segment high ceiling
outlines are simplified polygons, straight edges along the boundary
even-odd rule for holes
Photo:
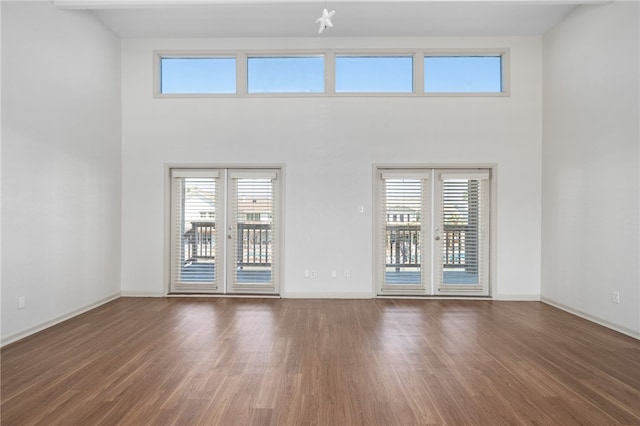
[[[543,34],[559,22],[578,4],[607,3],[599,0],[566,1],[530,0],[489,1],[477,0],[468,1],[450,0],[397,0],[393,1],[365,0],[346,1],[340,0],[315,1],[309,0],[182,0],[130,0],[126,1],[90,0],[57,0],[53,3],[62,8],[91,9],[96,16],[122,38],[137,37],[181,38],[185,37],[384,37],[457,36],[511,36]],[[334,26],[318,36],[318,25],[314,22],[325,8],[337,11],[332,21]]]

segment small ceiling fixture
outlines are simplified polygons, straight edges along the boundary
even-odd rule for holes
[[[335,9],[330,12],[325,8],[324,7],[322,14],[323,15],[314,22],[319,23],[320,23],[319,32],[317,33],[321,34],[324,30],[325,28],[329,27],[333,27],[331,20],[335,13]]]

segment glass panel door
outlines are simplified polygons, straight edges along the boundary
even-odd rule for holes
[[[279,290],[279,249],[280,215],[278,170],[244,169],[240,170],[220,169],[216,170],[174,169],[171,173],[171,266],[170,293],[237,293],[276,294]]]
[[[229,171],[229,193],[228,260],[227,289],[230,292],[258,292],[263,293],[276,292],[278,270],[277,253],[278,241],[277,236],[278,224],[276,171],[242,171]]]
[[[404,169],[386,168],[377,170],[376,191],[377,197],[375,247],[376,269],[376,288],[379,295],[404,295],[489,296],[489,169]]]
[[[429,198],[428,174],[419,175],[408,173],[381,173],[381,196],[382,205],[381,218],[382,250],[379,259],[383,266],[381,293],[425,293],[430,276],[429,257],[429,247],[424,245],[428,234],[430,217],[429,212],[425,207],[425,200]]]
[[[220,219],[224,216],[220,214],[221,195],[218,172],[214,171],[188,170],[183,171],[175,170],[172,174],[172,235],[171,292],[215,292],[219,290],[221,257],[220,246]]]
[[[443,171],[438,173],[435,204],[437,213],[434,231],[436,243],[436,279],[439,294],[453,293],[460,294],[488,295],[488,269],[487,265],[488,253],[488,173],[466,173],[459,171]]]

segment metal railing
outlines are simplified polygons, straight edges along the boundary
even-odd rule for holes
[[[190,230],[184,233],[183,239],[184,247],[184,263],[195,263],[206,260],[210,260],[215,258],[215,222],[192,221]]]
[[[397,225],[387,225],[386,230],[386,267],[395,267],[397,271],[401,268],[414,267],[420,267],[421,250],[420,235],[420,229],[419,225],[415,225],[401,224]]]
[[[237,266],[241,268],[248,266],[270,266],[272,261],[272,245],[271,234],[272,226],[268,223],[237,223],[237,234],[238,238],[237,247]]]
[[[463,268],[467,272],[477,272],[478,268],[477,256],[478,250],[478,233],[476,227],[467,225],[446,225],[442,236],[443,252],[443,260],[445,268],[455,268],[453,267]]]
[[[272,225],[267,223],[237,223],[237,240],[236,258],[237,266],[241,268],[248,266],[270,266],[272,261]],[[215,259],[216,237],[215,222],[192,221],[190,230],[184,233],[183,239],[184,247],[184,264],[210,261]]]
[[[387,224],[386,229],[386,267],[398,270],[402,268],[420,268],[421,256],[421,240],[420,225],[402,224]],[[445,225],[442,235],[443,255],[443,267],[448,268],[463,268],[468,272],[477,271],[477,257],[478,239],[475,227],[467,225]]]

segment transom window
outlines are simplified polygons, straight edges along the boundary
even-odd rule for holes
[[[335,67],[336,93],[410,93],[413,91],[413,56],[335,56]]]
[[[164,94],[231,94],[236,93],[236,57],[161,57],[160,92]]]
[[[424,56],[424,89],[428,93],[500,93],[502,89],[502,56]]]
[[[379,53],[342,51],[308,52],[289,52],[285,54],[270,54],[242,52],[208,54],[200,52],[194,55],[156,52],[156,96],[178,97],[201,96],[271,96],[275,95],[322,96],[386,95],[405,96],[504,96],[509,94],[509,51],[505,49],[454,52],[440,51],[424,51]]]
[[[324,89],[324,58],[321,54],[316,56],[294,57],[247,57],[247,93],[322,93]]]

